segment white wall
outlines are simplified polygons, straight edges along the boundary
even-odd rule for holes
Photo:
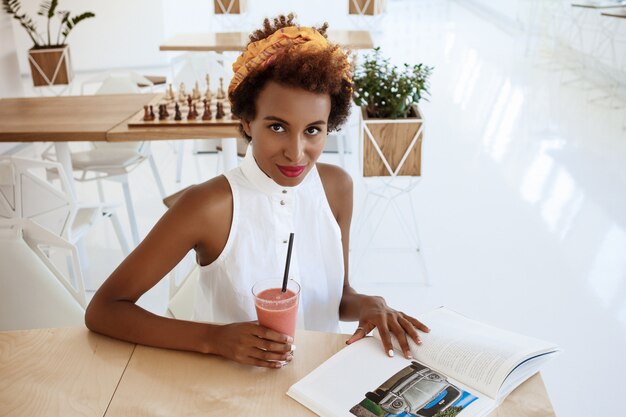
[[[0,97],[11,97],[22,96],[23,94],[15,42],[11,20],[10,16],[5,12],[3,8],[0,8],[0,39],[3,39],[0,43]]]
[[[167,57],[158,50],[158,45],[164,41],[162,0],[137,0],[129,1],[117,0],[97,1],[63,0],[59,9],[70,10],[73,16],[89,10],[94,12],[97,17],[80,22],[74,29],[67,39],[71,49],[72,64],[75,71],[96,70],[125,67],[140,67],[166,65]],[[30,72],[27,61],[27,50],[32,46],[32,42],[18,22],[14,21],[13,25],[16,41],[20,71],[25,74]],[[37,24],[40,31],[45,31],[45,19],[36,14],[41,0],[22,0],[22,9],[27,12]]]

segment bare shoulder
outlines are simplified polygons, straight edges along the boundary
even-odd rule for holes
[[[232,222],[233,201],[231,189],[227,179],[222,175],[194,186],[184,192],[169,210],[167,214],[175,218],[172,225],[187,229],[188,233],[194,236],[192,244],[196,251],[198,259],[201,265],[209,264],[219,256],[226,244]]]
[[[337,188],[344,191],[348,188],[352,189],[352,178],[345,170],[338,166],[324,163],[317,163],[316,165],[323,184],[325,188]]]
[[[344,170],[340,167],[335,165],[322,163],[317,163],[317,167],[325,192],[327,198],[334,215],[338,220],[348,211],[351,213],[352,207],[353,182],[351,176]]]
[[[232,208],[232,195],[229,184],[224,176],[218,176],[203,183],[191,187],[182,193],[171,208],[174,211],[203,216],[213,214],[222,210]]]

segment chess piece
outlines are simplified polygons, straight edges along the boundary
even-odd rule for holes
[[[150,121],[150,115],[148,105],[144,105],[143,108],[144,108],[144,112],[143,121]]]
[[[167,105],[165,104],[160,104],[159,107],[159,120],[167,120],[167,119],[169,116],[169,114],[167,110]]]
[[[150,120],[152,121],[155,120],[155,115],[153,110],[153,106],[151,104],[149,107]]]
[[[212,93],[210,87],[210,78],[208,72],[205,76],[206,88],[205,93],[204,95],[206,100],[210,103],[212,95]]]
[[[190,94],[189,96],[188,94],[187,99],[188,108],[191,110],[192,104],[192,98]]]
[[[184,82],[181,82],[179,88],[179,94],[178,92],[179,101],[184,101],[187,95],[186,91],[185,90],[185,86]]]
[[[223,77],[220,77],[219,82],[219,87],[216,98],[219,100],[221,100],[225,99],[225,94],[223,86]]]
[[[182,117],[179,104],[177,101],[175,104],[175,115],[174,120],[178,121],[182,120]]]
[[[198,81],[196,81],[195,84],[192,94],[193,94],[193,99],[195,100],[199,100],[201,97],[200,89]]]
[[[203,103],[204,107],[204,111],[202,116],[202,120],[211,120],[212,118],[212,116],[209,103],[206,98],[205,100],[204,98]]]
[[[187,116],[187,120],[194,120],[196,119],[196,115],[195,104],[193,104],[189,109],[188,115]]]
[[[170,82],[166,95],[166,100],[170,101],[174,101],[175,99],[175,97],[172,85]]]
[[[225,114],[222,101],[218,101],[217,103],[216,110],[216,120],[220,120],[223,119]]]

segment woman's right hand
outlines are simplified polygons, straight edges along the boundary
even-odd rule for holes
[[[270,329],[259,325],[258,322],[244,322],[224,325],[219,327],[216,333],[215,348],[215,353],[239,363],[263,367],[276,368],[282,367],[285,362],[290,362],[293,358],[292,349],[293,338]]]

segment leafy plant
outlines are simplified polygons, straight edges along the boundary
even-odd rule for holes
[[[356,68],[353,80],[355,88],[353,98],[356,104],[365,108],[369,117],[376,118],[406,118],[410,115],[411,106],[417,103],[428,94],[428,79],[434,69],[420,63],[412,66],[405,63],[401,69],[396,66],[390,64],[388,58],[383,58],[379,47],[377,47],[372,54],[367,55],[364,62]]]
[[[62,46],[66,44],[66,40],[69,34],[78,23],[86,19],[95,17],[95,14],[91,12],[85,12],[76,16],[70,16],[70,11],[57,11],[58,5],[58,0],[44,0],[40,5],[37,15],[46,17],[46,37],[44,38],[39,32],[34,22],[26,13],[22,13],[20,0],[2,0],[5,11],[15,19],[19,21],[21,26],[24,27],[34,44],[32,48],[37,49],[53,48]],[[55,17],[60,20],[55,41],[51,38],[51,30],[52,22]]]

